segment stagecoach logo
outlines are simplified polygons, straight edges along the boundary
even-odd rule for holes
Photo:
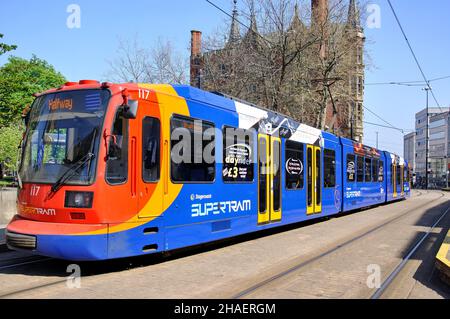
[[[192,204],[191,211],[191,217],[198,217],[212,215],[218,215],[222,213],[224,214],[229,213],[235,213],[249,211],[251,210],[251,200],[243,200],[241,201],[232,201],[212,202],[200,204]]]
[[[197,200],[210,199],[212,198],[212,195],[210,194],[205,194],[207,195],[201,194],[191,194],[190,197],[191,201]]]

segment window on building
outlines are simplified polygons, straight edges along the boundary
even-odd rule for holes
[[[364,182],[364,158],[358,156],[357,159],[357,182]]]
[[[358,91],[358,77],[354,76],[353,78],[352,76],[351,85],[351,90],[352,94],[356,95]]]
[[[106,168],[106,179],[109,184],[121,184],[127,181],[128,175],[128,120],[122,117],[121,112],[117,112],[114,122],[111,135],[108,146],[108,158]]]
[[[354,182],[355,180],[355,155],[351,154],[347,154],[347,168],[346,166],[347,180],[349,182]]]
[[[295,190],[296,189],[302,189],[304,185],[304,144],[292,141],[287,140],[285,146],[285,167],[286,179],[285,181],[287,189]]]
[[[324,149],[324,187],[326,188],[330,188],[335,187],[336,183],[336,159],[335,152],[334,150]]]
[[[150,117],[146,117],[143,119],[142,132],[142,158],[143,180],[146,182],[154,182],[159,180],[160,172],[160,123],[159,119],[154,118]]]
[[[371,182],[371,159],[369,158],[365,158],[365,174],[364,172],[365,178],[365,182]]]
[[[215,178],[215,143],[214,128],[213,124],[205,121],[192,119],[179,116],[176,116],[171,119],[171,177],[172,181],[181,183],[186,182],[213,182]]]
[[[254,179],[254,173],[253,156],[254,152],[253,137],[253,133],[249,130],[245,130],[225,126],[223,130],[223,164],[222,175],[223,181],[231,183],[236,182],[252,182]]]
[[[364,91],[364,80],[362,76],[357,76],[356,79],[357,82],[356,87],[357,92],[356,93],[361,97],[363,95]]]
[[[356,50],[357,52],[356,56],[357,58],[357,64],[362,64],[363,62],[363,50],[361,46],[357,46]]]

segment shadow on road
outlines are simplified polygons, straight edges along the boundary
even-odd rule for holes
[[[411,260],[416,260],[420,262],[420,265],[414,275],[413,278],[424,286],[432,290],[442,297],[447,299],[450,298],[450,287],[448,286],[440,280],[438,271],[435,268],[435,258],[443,241],[444,241],[450,225],[450,211],[440,222],[436,227],[433,232],[429,234],[427,239],[422,244],[418,250],[411,256]],[[432,226],[438,219],[450,206],[450,201],[446,201],[446,202],[429,209],[423,214],[421,216],[415,225],[428,228]],[[416,246],[426,233],[427,232],[418,232],[415,236],[401,253],[399,257],[403,259],[409,254],[412,249]]]

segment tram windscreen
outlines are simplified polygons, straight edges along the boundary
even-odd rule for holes
[[[22,147],[22,153],[19,174],[22,182],[45,183],[54,183],[69,169],[74,167],[90,153],[94,154],[93,158],[74,173],[67,183],[72,184],[88,184],[92,182],[95,174],[95,165],[99,147],[99,143],[103,121],[110,94],[108,90],[94,89],[90,90],[80,90],[60,92],[48,94],[38,97],[34,102],[30,112],[29,121],[25,138]]]

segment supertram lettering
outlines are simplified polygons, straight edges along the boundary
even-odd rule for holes
[[[251,200],[245,200],[241,201],[224,201],[220,202],[192,204],[191,211],[191,217],[197,217],[213,215],[217,215],[223,213],[235,213],[249,211],[251,210]]]

